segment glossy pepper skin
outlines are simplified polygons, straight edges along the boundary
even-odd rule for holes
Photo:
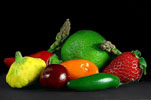
[[[49,59],[53,54],[53,53],[43,50],[44,51],[40,51],[36,53],[29,55],[31,57],[36,58],[40,58],[45,61],[45,62],[48,66],[49,60]],[[8,57],[10,58],[5,58],[4,61],[5,65],[6,64],[9,68],[15,60],[15,57]]]
[[[100,74],[95,74],[90,76],[84,77],[74,80],[70,81],[67,83],[67,87],[73,89],[73,90],[82,91],[90,91],[101,90],[109,88],[117,88],[120,84],[120,79],[116,76],[111,74],[105,73],[98,73]]]
[[[38,58],[34,58],[26,56],[27,57],[22,57],[21,53],[18,51],[17,53],[16,51],[16,56],[15,61],[11,66],[6,76],[6,82],[13,88],[20,88],[24,87],[33,82],[38,78],[39,78],[40,75],[42,71],[46,66],[46,64],[42,59]]]
[[[67,61],[61,63],[61,65],[62,65],[68,70],[70,78],[70,80],[72,80],[87,76],[92,75],[100,72],[99,71],[99,70],[97,66],[93,63],[87,60],[83,59],[75,59]]]

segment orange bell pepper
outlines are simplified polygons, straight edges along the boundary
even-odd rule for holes
[[[83,77],[98,73],[99,73],[99,70],[97,66],[93,63],[87,60],[81,59],[74,59],[76,60],[71,60],[63,62],[60,64],[62,65],[68,70],[70,78],[70,80],[72,80]]]

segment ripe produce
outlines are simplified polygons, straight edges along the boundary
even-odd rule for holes
[[[108,73],[110,73],[116,75],[120,78],[121,82],[127,82],[134,81],[140,79],[143,73],[146,75],[146,69],[147,65],[143,57],[141,57],[141,52],[137,50],[136,51],[128,52],[121,53],[118,49],[113,49],[116,47],[112,46],[111,47],[111,43],[109,42],[104,43],[107,45],[103,46],[102,45],[103,49],[106,49],[107,47],[108,52],[112,52],[117,55],[118,55],[104,70],[103,72]],[[112,47],[114,48],[109,48]]]
[[[63,62],[60,64],[62,65],[68,70],[70,78],[70,80],[72,80],[86,76],[88,76],[94,74],[99,73],[99,70],[95,64],[87,60],[81,59],[74,59],[76,60],[71,60]]]
[[[61,49],[61,57],[63,61],[66,61],[74,59],[83,59],[88,60],[92,62],[100,69],[104,66],[105,66],[105,65],[110,58],[110,54],[105,51],[101,49],[100,48],[101,43],[106,39],[98,33],[94,31],[90,30],[81,30],[77,32],[72,35],[66,40]]]
[[[89,76],[84,77],[74,80],[70,81],[67,83],[67,87],[73,89],[73,90],[84,91],[89,91],[100,90],[110,88],[117,88],[120,84],[120,80],[117,76],[107,73],[98,73],[100,74],[96,74]]]
[[[42,73],[40,77],[40,85],[45,88],[48,89],[59,89],[63,87],[65,84],[66,86],[67,81],[69,80],[69,76],[68,72],[64,66],[57,64],[50,64],[52,65],[48,65]]]
[[[144,74],[146,74],[146,67],[142,65],[140,65],[139,60],[139,58],[135,57],[138,55],[136,55],[132,52],[125,52],[115,58],[105,69],[103,72],[108,73],[110,73],[118,76],[122,82],[127,82],[134,81],[140,78],[144,70]],[[142,61],[142,58],[141,59]]]
[[[22,57],[21,53],[18,51],[17,53],[16,51],[16,56],[15,61],[11,66],[7,74],[6,78],[6,82],[13,88],[20,88],[24,87],[33,82],[39,77],[41,72],[46,66],[46,64],[42,59],[38,58],[26,57]]]
[[[6,82],[13,88],[23,88],[32,83],[36,80],[39,79],[40,86],[46,89],[60,89],[66,86],[70,89],[81,91],[90,91],[101,90],[109,88],[116,88],[120,86],[140,79],[143,74],[146,75],[146,69],[147,65],[144,58],[141,55],[140,51],[136,50],[131,52],[120,52],[110,41],[106,41],[106,39],[98,33],[94,31],[90,30],[82,30],[78,31],[73,34],[67,39],[70,29],[70,22],[68,18],[61,28],[59,33],[56,36],[56,41],[50,46],[48,50],[39,51],[39,52],[23,57],[19,51],[16,52],[16,57],[5,58],[4,63],[10,68],[6,76]],[[112,62],[107,66],[106,66],[110,61]],[[99,73],[99,71],[103,71],[103,73]]]

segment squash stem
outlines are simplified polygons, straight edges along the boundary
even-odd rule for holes
[[[18,63],[22,63],[24,61],[24,57],[23,59],[22,55],[20,51],[17,51],[15,55],[15,62]]]

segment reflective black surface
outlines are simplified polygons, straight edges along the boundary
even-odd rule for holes
[[[82,92],[78,92],[66,89],[58,90],[46,90],[40,87],[39,84],[36,83],[29,87],[28,87],[21,89],[14,89],[8,86],[6,82],[5,81],[5,75],[4,73],[1,77],[0,75],[0,96],[1,100],[9,100],[7,99],[16,100],[43,100],[47,99],[58,100],[62,99],[65,100],[81,100],[85,99],[90,100],[151,100],[151,94],[150,96],[151,88],[151,81],[144,81],[136,82],[121,86],[121,87],[109,89],[97,91]]]

